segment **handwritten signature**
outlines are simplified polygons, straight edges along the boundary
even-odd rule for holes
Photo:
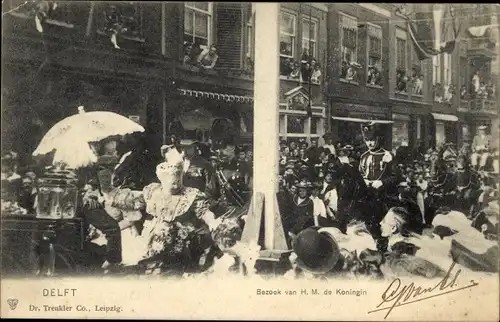
[[[393,280],[381,296],[382,302],[378,305],[377,309],[367,312],[372,313],[387,310],[387,313],[384,319],[386,319],[393,310],[397,307],[414,303],[473,287],[479,285],[473,280],[471,280],[469,285],[456,288],[458,286],[457,281],[461,271],[459,268],[453,275],[452,273],[456,263],[453,262],[446,274],[435,286],[429,287],[416,286],[413,282],[404,286],[399,278]],[[388,305],[381,307],[384,303]]]

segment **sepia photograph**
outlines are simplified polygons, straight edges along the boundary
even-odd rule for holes
[[[496,4],[458,3],[431,4],[375,3],[94,1],[3,0],[2,5],[1,202],[0,317],[47,318],[299,320],[497,321],[500,317],[499,272],[499,172],[500,6]]]

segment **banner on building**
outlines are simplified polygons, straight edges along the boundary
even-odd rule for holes
[[[451,5],[446,5],[445,9],[438,5],[430,12],[415,12],[412,17],[407,16],[408,31],[417,54],[418,60],[424,60],[443,53],[449,54],[453,52],[461,30],[459,23]]]

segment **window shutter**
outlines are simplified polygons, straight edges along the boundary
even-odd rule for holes
[[[217,67],[233,69],[241,69],[242,65],[242,53],[243,39],[242,35],[243,17],[243,8],[241,3],[217,3],[216,7],[217,27],[217,46],[218,56]]]

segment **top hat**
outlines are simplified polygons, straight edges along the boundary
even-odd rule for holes
[[[294,240],[292,244],[292,248],[297,256],[297,265],[304,270],[314,274],[323,274],[332,270],[340,259],[341,257],[340,251],[337,243],[331,234],[323,232],[319,232],[320,227],[310,227],[301,231]]]

